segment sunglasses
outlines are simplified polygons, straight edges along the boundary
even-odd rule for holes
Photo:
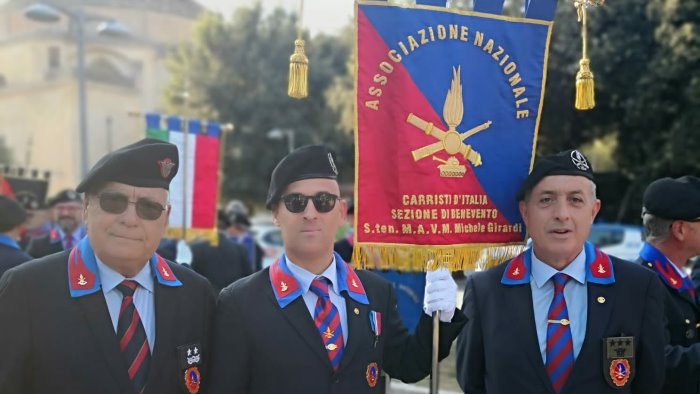
[[[126,211],[127,208],[130,203],[135,205],[137,216],[142,219],[152,221],[158,219],[166,209],[164,206],[154,201],[144,198],[140,198],[134,202],[129,200],[127,196],[123,194],[114,192],[105,192],[98,195],[101,210],[111,214],[121,214]]]
[[[280,198],[284,203],[287,210],[292,213],[302,213],[306,208],[309,200],[312,200],[314,206],[317,212],[322,213],[330,212],[335,206],[336,202],[340,197],[336,195],[326,192],[320,192],[312,196],[308,196],[300,193],[293,193],[285,195]]]

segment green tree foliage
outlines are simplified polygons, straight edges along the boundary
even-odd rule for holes
[[[353,161],[352,136],[347,131],[347,125],[341,125],[339,112],[327,104],[326,93],[337,77],[346,73],[346,62],[352,47],[349,42],[339,41],[333,37],[321,35],[310,39],[305,31],[306,53],[309,59],[309,97],[300,101],[287,97],[289,57],[293,51],[297,21],[295,16],[278,8],[266,16],[259,2],[251,8],[238,8],[229,23],[218,15],[204,14],[197,23],[192,44],[178,48],[170,58],[169,67],[174,76],[165,94],[169,111],[234,123],[235,131],[227,134],[224,168],[223,198],[242,198],[250,203],[259,205],[264,202],[271,172],[274,166],[287,152],[287,141],[269,140],[267,132],[275,128],[294,130],[295,146],[323,142],[335,149],[342,181],[353,180]],[[190,97],[185,100],[182,93],[186,89]]]
[[[609,216],[608,220],[637,220],[641,201],[641,193],[650,180],[663,176],[676,176],[686,173],[698,173],[700,166],[697,156],[700,148],[700,140],[697,136],[700,129],[700,66],[700,3],[692,1],[658,0],[643,2],[632,0],[607,1],[604,7],[589,9],[589,55],[596,85],[596,108],[590,111],[573,110],[574,82],[581,53],[580,24],[576,24],[576,14],[571,2],[560,2],[555,20],[549,59],[547,87],[539,136],[538,152],[551,152],[576,146],[611,135],[617,137],[617,148],[614,153],[617,169],[626,181],[611,184],[620,188],[611,192],[620,199],[605,202],[617,206],[617,214]]]

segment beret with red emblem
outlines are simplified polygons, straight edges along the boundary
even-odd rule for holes
[[[593,181],[594,179],[592,167],[589,160],[578,150],[568,150],[540,158],[535,164],[531,172],[525,180],[516,196],[518,201],[524,200],[526,194],[534,188],[544,178],[548,176],[561,175],[582,176]]]
[[[277,202],[288,185],[299,180],[319,178],[337,179],[338,173],[331,151],[325,145],[307,145],[299,148],[290,153],[281,160],[273,170],[266,200],[266,208],[271,209],[273,204]]]
[[[126,146],[107,154],[96,163],[76,189],[79,192],[91,192],[108,182],[116,182],[138,187],[160,188],[169,189],[170,181],[177,175],[179,159],[177,147],[173,144],[160,140],[147,138]]]

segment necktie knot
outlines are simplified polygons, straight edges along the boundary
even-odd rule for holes
[[[138,282],[131,280],[125,280],[116,286],[117,290],[121,292],[124,297],[133,297],[133,295],[135,291],[138,286]]]
[[[552,278],[554,284],[555,294],[558,293],[562,293],[566,284],[569,280],[571,277],[566,274],[560,273],[556,273]]]
[[[324,277],[318,277],[313,280],[310,286],[310,290],[319,297],[325,299],[329,299],[329,280]]]

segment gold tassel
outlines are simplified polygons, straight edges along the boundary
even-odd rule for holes
[[[304,52],[304,40],[300,38],[295,40],[295,48],[294,52],[290,57],[289,74],[288,95],[293,98],[300,99],[308,96],[308,59]]]
[[[297,33],[297,38],[295,41],[295,48],[294,52],[290,57],[288,92],[288,96],[298,99],[304,98],[308,96],[308,59],[305,53],[304,47],[305,43],[302,38],[302,34],[303,0],[300,0],[300,6],[299,21]]]
[[[593,74],[590,69],[589,63],[589,59],[584,58],[579,61],[580,67],[576,76],[576,85],[575,108],[579,110],[588,110],[595,107],[594,78]]]
[[[583,44],[582,57],[579,63],[580,67],[576,75],[576,83],[575,108],[578,110],[589,110],[595,108],[595,98],[594,77],[590,67],[590,61],[587,55],[587,31],[586,8],[589,4],[593,5],[597,5],[595,1],[585,0],[575,1],[574,4],[577,10],[578,21],[582,23],[582,38]],[[597,3],[602,5],[603,1]]]

